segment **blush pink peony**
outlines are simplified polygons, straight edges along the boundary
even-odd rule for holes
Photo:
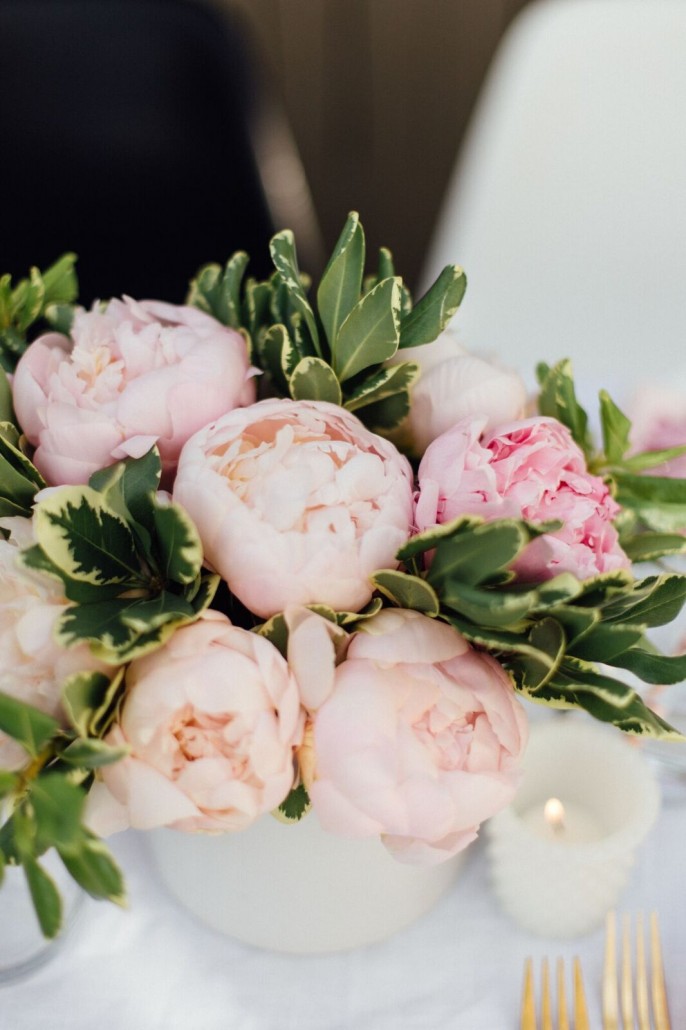
[[[50,484],[86,483],[93,472],[128,456],[139,457],[157,443],[167,481],[173,473],[183,443],[204,424],[240,404],[250,403],[256,398],[244,337],[197,309],[150,301],[137,302],[128,298],[76,313],[71,339],[56,333],[45,334],[30,345],[18,364],[12,389],[17,417],[30,442],[36,447],[34,461]]]
[[[620,510],[602,479],[587,472],[584,456],[565,426],[551,418],[537,417],[498,427],[484,434],[484,420],[464,420],[435,440],[427,450],[418,468],[419,490],[416,501],[416,525],[420,531],[470,513],[489,520],[510,517],[523,518],[536,524],[559,519],[563,528],[542,535],[530,543],[513,566],[521,579],[534,583],[568,571],[582,580],[606,571],[630,567],[630,562],[620,545],[612,520]]]
[[[519,762],[528,736],[525,715],[506,674],[496,660],[475,651],[452,627],[412,611],[387,609],[365,622],[348,647],[347,658],[335,670],[332,691],[313,715],[314,772],[309,789],[314,810],[324,830],[347,837],[380,836],[387,849],[399,860],[416,864],[436,864],[463,849],[476,837],[479,824],[511,801],[519,779]]]
[[[53,638],[56,621],[68,605],[61,586],[55,579],[25,570],[17,564],[19,550],[34,545],[31,520],[17,517],[0,520],[0,525],[11,534],[7,540],[0,538],[0,691],[37,708],[65,724],[65,717],[61,702],[61,689],[67,677],[76,672],[95,670],[113,671],[93,657],[85,644],[65,649],[56,644]],[[0,768],[17,769],[27,762],[27,754],[19,744],[0,732]]]
[[[511,421],[523,415],[527,399],[524,382],[516,372],[467,352],[450,331],[445,331],[433,342],[427,345],[399,350],[392,362],[413,361],[420,365],[421,378],[412,388],[411,409],[407,417],[393,434],[392,439],[407,452],[420,457],[432,441],[464,418],[482,416],[486,419],[486,428]]]
[[[188,510],[199,531],[207,560],[227,582],[232,592],[253,612],[265,619],[293,604],[321,603],[339,610],[360,610],[373,595],[369,575],[380,567],[396,568],[395,552],[410,534],[412,522],[412,473],[408,462],[391,443],[368,431],[354,415],[332,404],[312,401],[268,400],[234,411],[197,433],[182,450],[173,497]]]
[[[97,833],[109,833],[127,826],[143,829],[166,826],[182,830],[240,830],[284,801],[294,781],[294,754],[303,734],[303,716],[296,682],[280,653],[268,640],[232,625],[223,614],[208,610],[199,621],[179,629],[162,648],[131,663],[126,676],[126,697],[118,720],[105,739],[111,744],[130,747],[130,755],[102,770],[102,781],[96,783],[89,797],[88,823]]]

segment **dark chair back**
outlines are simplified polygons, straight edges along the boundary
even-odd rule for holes
[[[251,253],[250,271],[262,276],[269,271],[267,244],[273,228],[260,181],[250,137],[251,79],[244,35],[238,23],[196,3],[179,0],[0,0],[0,208],[0,270],[23,276],[32,263],[44,267],[66,249],[77,252],[82,302],[125,292],[133,296],[182,301],[190,277],[203,261],[223,261],[237,248]]]

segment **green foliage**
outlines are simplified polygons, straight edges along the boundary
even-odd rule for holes
[[[67,772],[61,771],[54,759],[51,768],[37,768],[21,774],[13,811],[0,829],[0,865],[15,864],[23,867],[40,927],[45,937],[52,938],[58,934],[62,924],[62,902],[54,882],[38,861],[49,848],[55,848],[71,876],[94,897],[104,898],[121,903],[124,897],[123,879],[116,864],[102,842],[96,839],[82,822],[87,789]]]
[[[43,320],[61,328],[70,321],[69,312],[77,296],[78,286],[74,267],[76,259],[75,254],[65,254],[42,273],[35,267],[31,268],[28,278],[20,280],[13,289],[10,274],[0,276],[0,366],[7,371],[13,371],[19,358],[27,346],[27,331]]]
[[[668,573],[636,581],[624,569],[581,582],[568,572],[538,584],[517,582],[511,567],[527,545],[543,530],[557,527],[532,526],[522,520],[505,519],[486,522],[474,516],[467,516],[413,537],[397,552],[407,571],[380,570],[372,578],[376,586],[393,604],[414,609],[447,621],[479,648],[492,654],[507,670],[516,689],[531,700],[560,707],[577,707],[630,733],[679,738],[680,734],[648,709],[634,688],[599,671],[594,662],[627,670],[649,683],[676,682],[686,677],[686,658],[661,656],[645,637],[648,629],[672,621],[686,602],[686,577]]]
[[[72,602],[57,622],[57,640],[66,647],[87,641],[94,655],[115,666],[161,646],[179,625],[194,621],[211,600],[219,578],[202,571],[203,551],[195,526],[180,505],[163,503],[156,494],[160,476],[159,458],[155,450],[138,460],[130,459],[95,474],[89,486],[61,487],[36,505],[34,517],[36,545],[21,554],[25,565],[61,579],[66,597]]]
[[[663,556],[686,553],[686,537],[678,531],[686,529],[686,480],[642,474],[686,452],[686,445],[657,451],[630,454],[630,421],[603,389],[599,395],[599,408],[603,447],[596,449],[589,433],[587,414],[576,398],[570,361],[562,361],[551,368],[543,363],[537,369],[540,386],[538,406],[541,414],[554,417],[565,424],[585,454],[590,471],[605,478],[623,511],[617,523],[623,548],[633,561],[655,560]]]
[[[262,369],[271,392],[297,400],[325,400],[351,410],[374,431],[388,432],[398,425],[409,412],[410,391],[420,372],[416,362],[397,362],[398,349],[432,342],[443,330],[461,302],[467,284],[463,271],[455,266],[448,266],[424,297],[414,306],[409,291],[395,271],[389,250],[380,250],[377,273],[364,278],[365,236],[357,212],[350,213],[316,290],[316,304],[308,299],[308,280],[299,269],[293,236],[289,230],[278,233],[271,242],[270,249],[275,271],[268,281],[258,282],[249,278],[241,285],[245,266],[244,255],[234,255],[223,272],[217,264],[203,267],[191,285],[188,301],[235,328],[240,328],[251,337],[253,360]]]
[[[13,516],[30,517],[35,493],[46,485],[42,477],[25,452],[26,442],[12,421],[1,421],[0,426],[0,517]],[[10,401],[6,400],[3,404],[3,414],[12,415]],[[7,380],[0,369],[0,385]]]
[[[309,811],[311,807],[311,801],[304,785],[300,784],[289,791],[288,795],[273,813],[278,820],[285,823],[292,823],[299,822]]]

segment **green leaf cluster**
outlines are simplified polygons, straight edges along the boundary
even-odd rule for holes
[[[570,361],[564,360],[552,367],[542,364],[537,369],[540,386],[538,405],[541,414],[557,418],[569,429],[574,439],[584,452],[589,470],[605,478],[622,511],[617,523],[621,545],[632,561],[652,561],[665,556],[686,553],[686,537],[681,531],[686,529],[686,480],[646,474],[651,469],[686,453],[686,445],[662,450],[632,454],[630,436],[631,422],[604,389],[599,392],[599,408],[603,445],[597,449],[589,431],[587,414],[576,397]]]
[[[55,849],[72,878],[93,897],[124,903],[123,877],[105,846],[83,825],[83,811],[92,770],[120,758],[123,752],[97,740],[80,739],[62,730],[52,717],[10,696],[0,693],[0,730],[15,739],[27,752],[27,765],[17,773],[0,769],[0,799],[11,812],[0,827],[0,883],[6,865],[22,865],[42,933],[50,939],[59,933],[63,919],[62,900],[54,881],[39,861],[48,849]]]
[[[72,306],[77,297],[78,287],[75,269],[76,256],[68,252],[43,272],[32,266],[28,278],[20,280],[14,288],[9,273],[0,277],[0,367],[12,372],[27,345],[27,331],[43,319],[61,331],[66,331],[71,323]]]
[[[476,646],[492,654],[508,672],[516,689],[530,700],[558,707],[579,708],[630,733],[675,738],[682,736],[648,708],[635,690],[597,665],[627,670],[647,683],[672,683],[686,678],[686,656],[668,657],[657,652],[645,635],[649,628],[666,624],[676,617],[686,600],[686,577],[668,573],[636,581],[626,570],[602,574],[583,583],[567,572],[539,584],[519,583],[511,572],[513,563],[535,536],[556,526],[533,526],[517,519],[486,521],[469,515],[411,538],[397,554],[406,571],[379,570],[373,578],[376,586],[394,605],[413,608],[448,622]]]
[[[213,597],[219,578],[202,571],[203,551],[196,527],[181,506],[161,501],[156,493],[160,478],[160,460],[155,448],[141,459],[127,459],[94,474],[89,485],[60,487],[34,507],[35,545],[21,554],[23,565],[61,580],[66,597],[71,603],[57,622],[57,640],[65,648],[86,641],[97,658],[117,666],[161,646],[179,625],[194,621]]]
[[[11,400],[9,396],[9,386],[4,372],[0,368],[0,517],[17,516],[30,517],[35,493],[46,485],[44,480],[27,455],[28,446],[26,441],[12,421]]]
[[[458,266],[447,266],[432,287],[416,304],[395,270],[390,252],[382,247],[376,272],[365,278],[366,237],[356,212],[350,213],[316,290],[316,303],[308,298],[309,280],[299,269],[292,231],[280,231],[271,241],[270,250],[275,272],[268,281],[242,280],[248,259],[242,252],[234,255],[223,270],[217,264],[203,267],[191,284],[188,301],[250,337],[253,361],[265,372],[271,392],[297,400],[329,401],[356,413],[371,429],[384,432],[393,429],[409,412],[411,387],[420,374],[417,362],[396,360],[397,351],[432,342],[448,323],[459,306],[466,288],[466,276]]]

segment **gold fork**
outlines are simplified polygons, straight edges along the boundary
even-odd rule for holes
[[[603,1030],[634,1030],[634,1008],[640,1030],[651,1030],[649,994],[652,998],[653,1023],[655,1030],[670,1030],[670,1026],[664,976],[657,914],[653,912],[650,917],[650,942],[651,964],[650,992],[647,967],[643,917],[640,912],[636,918],[636,955],[635,992],[632,986],[631,928],[629,915],[624,915],[622,923],[621,967],[618,975],[617,962],[617,940],[616,913],[610,912],[607,917],[603,985]]]
[[[520,1030],[537,1030],[532,958],[526,959],[522,1000]],[[589,1030],[589,1022],[580,961],[577,957],[573,959],[574,1016],[574,1030]],[[541,965],[541,1017],[540,1030],[553,1030],[553,1008],[549,966],[548,959],[544,958]],[[556,967],[557,1007],[557,1030],[570,1030],[565,987],[564,964],[562,959],[558,958]]]

